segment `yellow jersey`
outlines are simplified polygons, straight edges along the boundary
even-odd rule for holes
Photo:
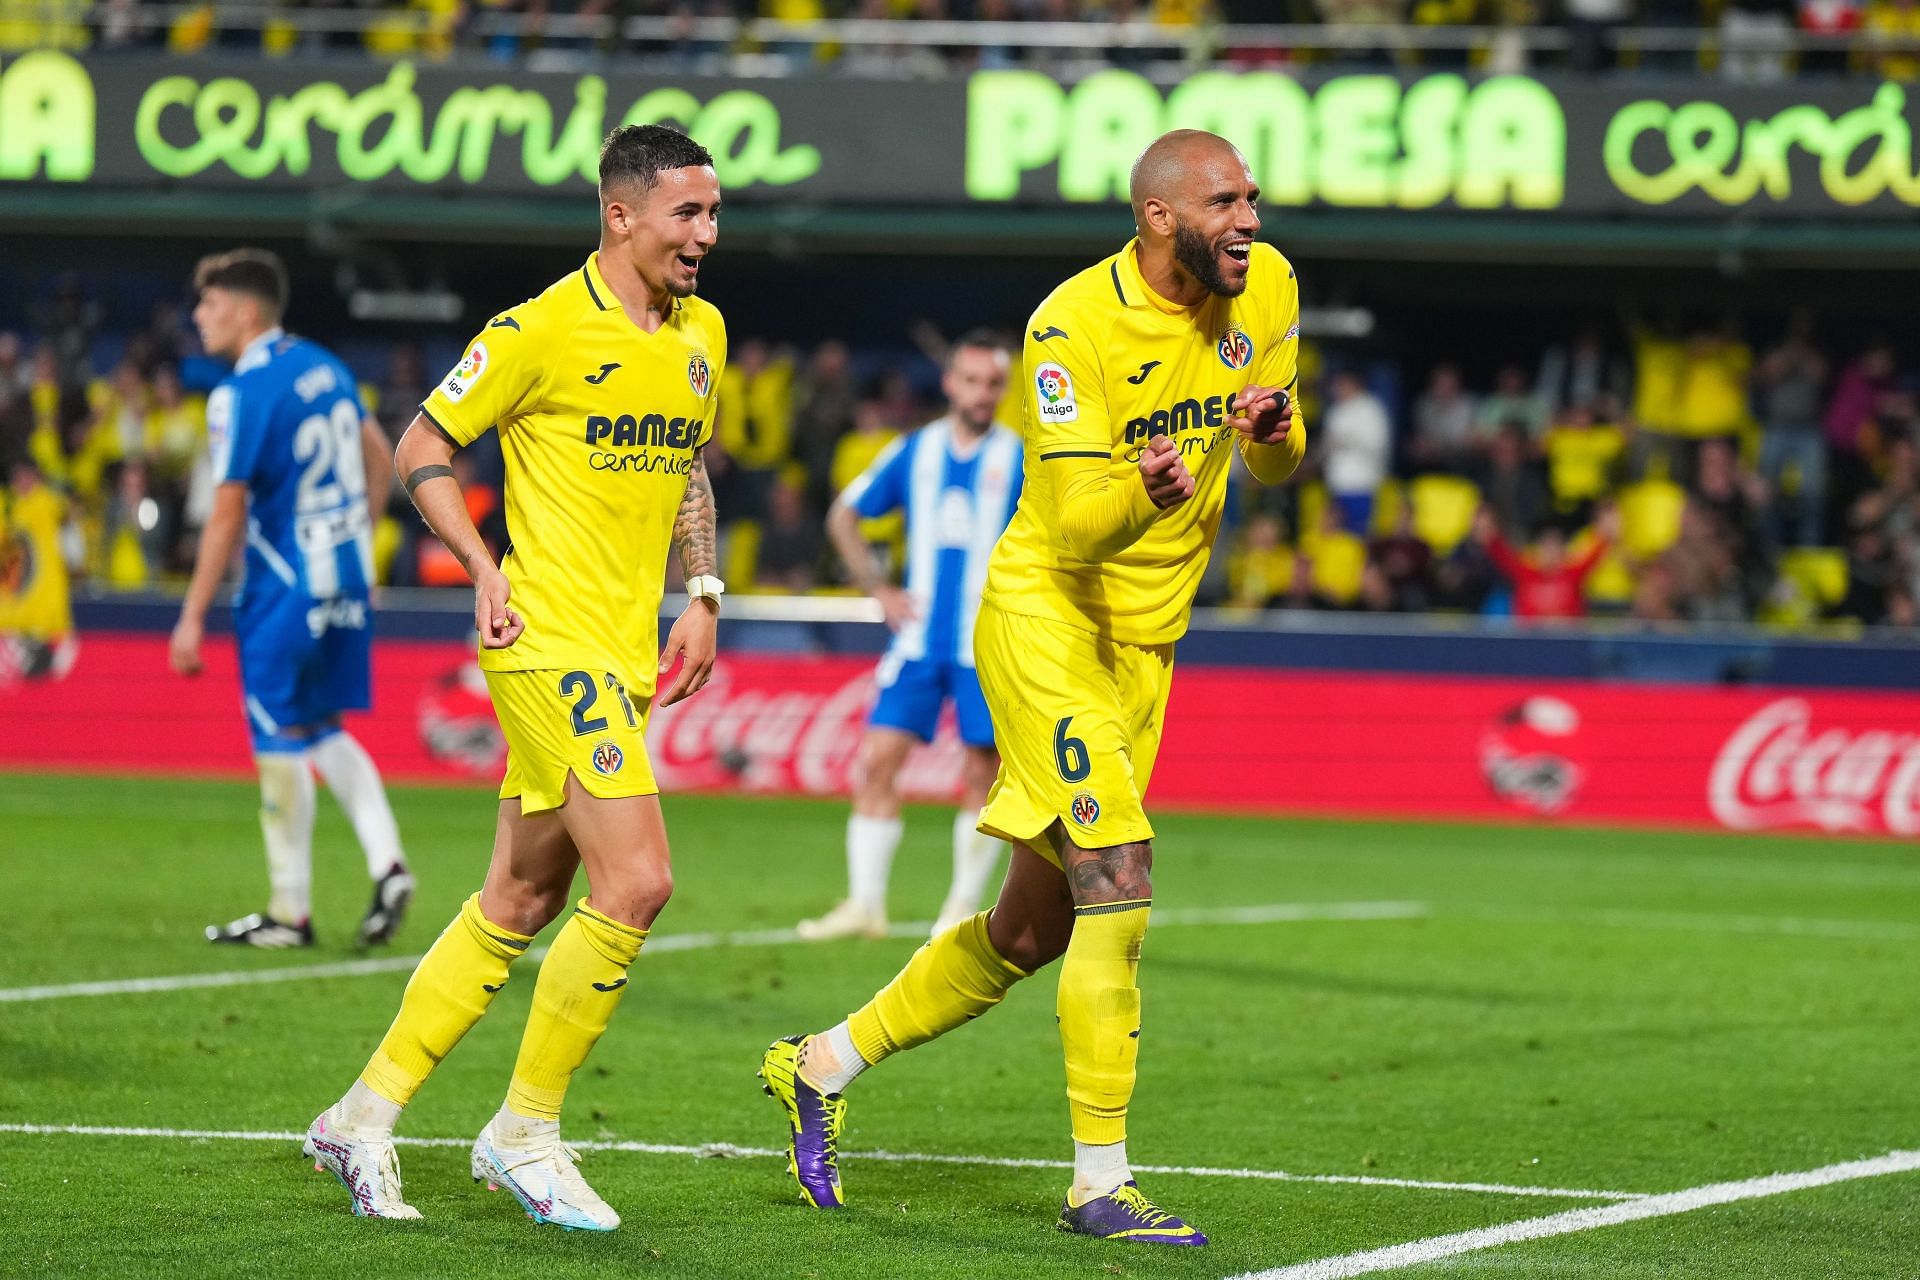
[[[1192,602],[1221,522],[1236,432],[1227,424],[1233,399],[1249,383],[1296,391],[1299,302],[1294,270],[1270,244],[1253,245],[1247,287],[1239,297],[1210,296],[1195,307],[1183,307],[1155,295],[1140,275],[1133,241],[1112,257],[1068,279],[1033,312],[1024,346],[1023,434],[1026,475],[1016,512],[991,559],[983,598],[1009,612],[1054,619],[1131,644],[1167,644],[1185,633]],[[1050,456],[1108,457],[1112,484],[1138,486],[1138,461],[1149,437],[1173,435],[1196,484],[1192,499],[1159,513],[1140,539],[1104,563],[1086,563],[1069,552],[1056,515],[1057,499],[1043,464]],[[1305,431],[1295,398],[1294,433]]]
[[[479,665],[488,671],[585,669],[615,673],[635,695],[651,696],[657,677],[658,615],[673,527],[697,453],[710,437],[727,348],[718,309],[697,298],[680,299],[658,331],[648,334],[633,324],[601,276],[596,255],[535,298],[495,316],[425,401],[421,411],[455,443],[465,445],[497,426],[505,465],[505,503],[512,546],[502,565],[525,630],[508,649],[480,649]]]

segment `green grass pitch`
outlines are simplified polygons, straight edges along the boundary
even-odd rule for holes
[[[508,1198],[472,1186],[463,1145],[402,1147],[406,1186],[424,1224],[356,1221],[340,1188],[283,1140],[22,1132],[39,1124],[268,1134],[300,1130],[361,1067],[397,1006],[404,970],[236,986],[20,1000],[24,987],[346,962],[367,883],[347,826],[324,801],[316,855],[318,948],[306,953],[230,954],[199,941],[200,927],[259,907],[265,892],[252,786],[233,783],[0,776],[0,1275],[785,1277],[1224,1277],[1611,1203],[1606,1200],[1175,1171],[1141,1176],[1147,1191],[1215,1236],[1211,1248],[1164,1252],[1064,1237],[1051,1228],[1067,1176],[1057,1168],[861,1159],[865,1151],[1058,1161],[1070,1153],[1050,975],[1022,984],[992,1016],[876,1069],[851,1090],[843,1214],[803,1208],[777,1159],[721,1151],[779,1145],[783,1133],[753,1074],[770,1038],[835,1022],[895,971],[913,942],[661,946],[643,956],[618,1019],[573,1088],[566,1125],[571,1139],[692,1146],[707,1154],[590,1150],[582,1169],[627,1221],[609,1237],[535,1229]],[[1136,1164],[1655,1194],[1920,1148],[1920,851],[1894,842],[1174,815],[1160,821],[1155,923],[1142,966],[1146,1019],[1129,1146]],[[1420,1277],[1909,1277],[1920,1274],[1920,1173],[1904,1172],[1474,1251],[1390,1274]],[[842,882],[842,804],[731,797],[668,797],[679,891],[654,936],[783,928],[829,904]],[[491,836],[493,801],[480,791],[396,789],[394,799],[422,891],[392,956],[418,954],[478,882]],[[402,1134],[468,1142],[500,1099],[534,980],[529,962],[409,1110]],[[912,810],[894,881],[895,919],[926,919],[945,887],[947,812]],[[1175,924],[1181,911],[1318,903],[1380,903],[1379,918]]]

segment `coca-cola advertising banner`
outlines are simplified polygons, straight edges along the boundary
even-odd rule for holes
[[[1920,695],[1189,667],[1178,670],[1149,803],[1163,809],[1596,821],[1903,836],[1920,833]],[[167,672],[165,638],[147,634],[89,634],[65,674],[0,684],[0,768],[246,776],[251,768],[231,645],[210,642],[206,675],[189,682]],[[708,688],[677,706],[654,711],[648,742],[664,790],[731,790],[829,795],[845,792],[854,769],[872,687],[870,662],[841,656],[723,654]],[[446,643],[383,641],[375,648],[376,709],[349,722],[393,780],[492,783],[499,779],[505,751],[472,655]],[[961,754],[950,723],[907,766],[906,787],[926,799],[955,794]]]

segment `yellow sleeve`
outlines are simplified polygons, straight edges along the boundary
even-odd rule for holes
[[[1030,321],[1024,353],[1026,384],[1023,396],[1025,452],[1042,463],[1061,453],[1111,459],[1113,440],[1095,334],[1085,331],[1076,316],[1065,313],[1050,323],[1045,305]]]
[[[440,381],[420,408],[452,441],[465,446],[498,424],[505,423],[532,406],[547,374],[540,355],[563,349],[565,335],[543,332],[538,311],[530,306],[498,315],[468,346],[459,363]]]
[[[1047,479],[1057,497],[1056,522],[1070,552],[1085,563],[1101,563],[1130,547],[1145,533],[1159,513],[1136,473],[1115,478],[1107,456],[1091,457],[1084,452],[1067,451],[1046,455]]]
[[[1269,296],[1272,300],[1265,316],[1265,333],[1255,382],[1260,386],[1284,388],[1291,400],[1293,416],[1289,433],[1283,441],[1268,445],[1255,444],[1240,436],[1237,447],[1250,472],[1263,484],[1276,485],[1293,475],[1305,454],[1306,428],[1298,391],[1299,334],[1299,292],[1294,270],[1283,256],[1267,247],[1271,256],[1270,268],[1277,282]]]

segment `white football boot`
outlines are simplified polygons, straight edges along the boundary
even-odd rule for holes
[[[315,1162],[315,1170],[331,1172],[349,1192],[355,1216],[418,1221],[423,1216],[404,1200],[397,1155],[391,1136],[367,1137],[339,1127],[331,1109],[316,1118],[307,1132],[302,1151]]]
[[[797,937],[807,941],[820,941],[856,937],[874,940],[886,938],[888,930],[888,921],[884,912],[873,910],[849,898],[841,902],[821,917],[800,921],[795,930]]]
[[[497,1133],[497,1115],[482,1131],[472,1149],[471,1172],[475,1182],[484,1182],[489,1190],[508,1189],[536,1223],[555,1224],[567,1230],[613,1231],[622,1223],[619,1215],[585,1182],[575,1166],[579,1153],[559,1140],[557,1123],[549,1134],[524,1147],[504,1145]]]

